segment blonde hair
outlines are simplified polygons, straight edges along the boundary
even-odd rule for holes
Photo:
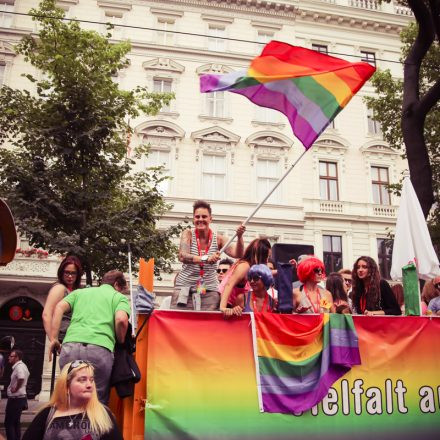
[[[56,381],[53,393],[48,404],[44,407],[54,407],[60,410],[69,410],[69,386],[71,381],[81,369],[87,369],[88,373],[94,374],[94,369],[92,365],[88,363],[81,363],[75,368],[73,368],[68,374],[68,371],[74,361],[65,365]],[[113,426],[113,422],[109,415],[107,410],[104,405],[100,403],[97,396],[96,388],[94,385],[93,389],[92,396],[84,408],[84,410],[90,422],[91,430],[95,433],[100,436],[110,431]]]

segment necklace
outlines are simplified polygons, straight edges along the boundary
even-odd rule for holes
[[[84,416],[84,412],[80,413],[77,413],[72,416],[69,413],[68,415],[69,419],[68,426],[70,428],[72,428],[74,424],[74,420],[76,419],[79,414],[82,414],[82,419]]]
[[[261,312],[263,313],[266,311],[270,311],[270,309],[268,305],[267,306],[267,301],[268,297],[267,293],[266,293],[264,298],[262,308],[261,307]],[[251,293],[251,300],[252,298],[254,312],[258,312],[257,303],[256,297],[253,291]]]
[[[320,311],[320,303],[321,297],[320,292],[318,287],[317,293],[316,300],[316,308],[311,299],[305,285],[304,286],[304,291],[312,307],[314,313],[319,313]]]

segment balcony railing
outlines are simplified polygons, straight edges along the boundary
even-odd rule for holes
[[[359,8],[374,10],[379,10],[380,8],[378,1],[372,0],[350,0],[350,6],[356,7]]]
[[[387,206],[368,203],[362,203],[343,201],[334,201],[315,199],[304,199],[304,211],[308,216],[319,215],[319,214],[352,216],[359,217],[382,218],[387,218],[391,220],[395,220],[397,215],[397,207],[391,205]]]

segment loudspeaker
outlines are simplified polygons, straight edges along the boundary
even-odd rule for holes
[[[289,244],[277,243],[272,246],[272,260],[276,263],[288,263],[290,259],[294,259],[297,261],[300,255],[314,255],[314,246],[310,245],[300,244]]]
[[[277,243],[272,246],[272,259],[274,262],[278,272],[275,281],[275,287],[278,292],[278,309],[280,313],[291,314],[293,309],[292,283],[298,280],[296,268],[289,264],[289,260],[294,259],[297,261],[300,255],[313,255],[314,251],[314,247],[310,245],[284,244]]]

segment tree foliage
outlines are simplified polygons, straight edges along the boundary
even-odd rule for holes
[[[401,61],[404,65],[404,79],[394,78],[389,70],[379,71],[371,78],[379,97],[366,99],[369,107],[373,109],[375,119],[381,123],[384,139],[394,148],[403,150],[403,154],[408,160],[412,181],[426,217],[430,212],[429,223],[433,240],[438,246],[440,242],[440,153],[438,146],[440,142],[440,84],[438,70],[440,63],[440,52],[439,39],[440,23],[439,18],[440,0],[409,0],[399,2],[410,7],[415,14],[416,22],[409,25],[401,34],[402,48]]]
[[[131,50],[128,41],[111,45],[107,38],[93,31],[82,30],[76,21],[63,21],[64,12],[55,6],[55,0],[43,0],[37,8],[30,11],[41,28],[37,37],[25,36],[15,50],[40,73],[23,75],[30,81],[30,90],[17,90],[4,86],[0,91],[0,139],[3,144],[0,148],[0,193],[7,201],[13,212],[19,230],[29,238],[31,244],[59,254],[75,253],[83,259],[89,283],[93,272],[98,277],[111,268],[127,269],[127,243],[130,243],[134,259],[155,257],[156,274],[161,270],[169,270],[176,251],[171,239],[180,233],[180,225],[161,230],[157,229],[157,220],[172,207],[162,198],[158,185],[163,178],[158,168],[137,173],[132,172],[134,160],[127,157],[127,139],[130,129],[126,121],[143,113],[154,114],[172,99],[171,94],[154,94],[141,87],[128,91],[120,90],[113,78],[120,70],[128,67],[127,53]],[[145,154],[146,149],[142,148],[136,154]]]

